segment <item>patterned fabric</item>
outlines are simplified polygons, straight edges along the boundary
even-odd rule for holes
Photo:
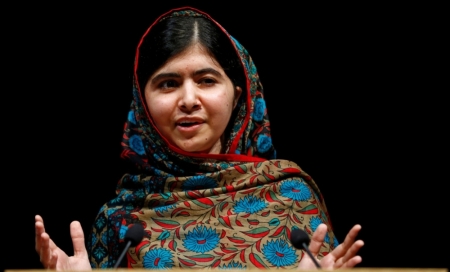
[[[320,223],[327,223],[329,231],[321,248],[319,258],[324,256],[337,246],[325,204],[319,190],[313,180],[295,162],[275,159],[275,150],[271,141],[269,121],[262,88],[256,68],[246,49],[233,38],[216,22],[205,13],[191,8],[171,10],[157,19],[155,23],[169,16],[202,16],[216,23],[228,36],[243,64],[247,80],[247,84],[235,110],[232,128],[226,138],[226,154],[192,154],[170,145],[156,131],[143,98],[137,78],[139,45],[137,51],[133,92],[133,100],[124,130],[121,157],[133,162],[140,174],[125,174],[117,185],[117,197],[106,203],[100,210],[94,223],[88,245],[92,268],[112,268],[124,246],[124,235],[131,224],[143,224],[146,233],[141,243],[129,249],[126,256],[128,268],[219,268],[223,269],[238,268],[296,268],[303,255],[302,251],[294,248],[289,241],[291,231],[299,227],[311,235]]]

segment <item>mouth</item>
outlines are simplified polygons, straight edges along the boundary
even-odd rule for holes
[[[193,121],[180,121],[182,122],[178,122],[177,125],[183,127],[191,127],[196,125],[201,124],[201,122]]]

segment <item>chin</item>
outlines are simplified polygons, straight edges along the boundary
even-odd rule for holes
[[[222,145],[220,141],[217,142],[213,144],[210,144],[206,145],[202,143],[202,145],[191,142],[183,142],[173,143],[173,146],[174,145],[186,152],[201,154],[220,154],[221,152]]]
[[[192,145],[188,146],[181,144],[173,144],[182,150],[186,152],[195,153],[209,153],[209,151],[208,149],[206,150],[202,148],[197,147]]]
[[[220,154],[220,148],[216,149],[214,145],[212,148],[204,149],[192,147],[190,148],[180,148],[184,151],[192,153],[203,154]]]

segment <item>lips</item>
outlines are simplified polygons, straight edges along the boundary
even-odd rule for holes
[[[196,117],[185,117],[181,118],[176,121],[176,125],[181,128],[192,128],[204,123],[205,122],[203,119]]]
[[[190,122],[192,121],[181,121],[183,122],[178,122],[177,124],[178,126],[187,127],[194,126],[192,125],[200,124],[200,122],[194,121]]]

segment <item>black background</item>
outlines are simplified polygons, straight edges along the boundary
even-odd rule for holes
[[[4,269],[23,269],[42,268],[34,248],[34,214],[43,215],[48,233],[60,247],[70,254],[72,250],[69,229],[70,221],[79,220],[87,234],[100,206],[115,195],[115,184],[125,171],[119,156],[122,130],[131,99],[132,70],[135,48],[141,36],[156,17],[172,8],[186,5],[196,7],[208,13],[249,50],[258,70],[264,89],[277,157],[295,161],[316,180],[324,195],[337,236],[341,242],[350,228],[358,222],[363,227],[359,237],[365,241],[360,267],[448,267],[449,241],[447,187],[448,179],[448,99],[444,98],[449,86],[440,80],[448,75],[448,62],[444,61],[441,49],[449,30],[441,32],[443,21],[439,7],[362,5],[341,5],[293,6],[279,1],[250,4],[244,1],[230,2],[173,1],[155,4],[150,1],[136,1],[132,4],[82,5],[77,3],[27,4],[3,7],[4,18],[9,18],[2,27],[3,59],[3,145],[2,224]]]

